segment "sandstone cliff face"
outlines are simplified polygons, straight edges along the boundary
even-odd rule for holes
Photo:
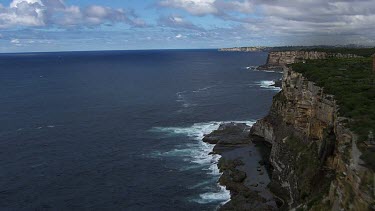
[[[282,91],[274,97],[273,104],[269,115],[255,124],[252,129],[251,134],[262,137],[273,145],[270,159],[274,168],[271,187],[275,193],[283,199],[285,209],[302,208],[309,210],[371,210],[375,203],[374,188],[374,172],[362,166],[362,162],[359,158],[361,154],[356,145],[357,137],[344,125],[348,120],[338,116],[338,107],[332,95],[325,94],[323,89],[306,79],[299,73],[285,67],[283,78]],[[309,54],[303,58],[321,58],[321,54]],[[291,62],[284,59],[283,62]]]
[[[265,51],[271,49],[267,47],[234,47],[232,48],[220,48],[219,51],[236,52],[250,52]]]
[[[281,51],[277,52],[270,52],[269,55],[267,63],[269,65],[279,65],[290,64],[298,62],[305,60],[326,59],[329,58],[354,58],[359,57],[359,56],[352,54],[330,53],[325,52],[309,51]]]

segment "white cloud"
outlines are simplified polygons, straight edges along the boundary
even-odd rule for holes
[[[133,14],[122,9],[117,9],[95,5],[91,5],[87,7],[80,7],[73,5],[67,6],[63,0],[13,0],[8,7],[5,7],[0,4],[0,28],[8,28],[16,26],[38,27],[45,26],[55,26],[64,27],[94,25],[98,25],[108,23],[125,23],[134,26],[143,26],[145,25],[144,21],[140,19]]]
[[[276,0],[234,0],[230,1],[226,0],[160,0],[159,4],[164,7],[174,8],[183,10],[197,16],[208,15],[213,15],[221,20],[231,22],[233,30],[240,30],[244,33],[249,33],[253,36],[267,37],[274,36],[304,36],[306,41],[313,36],[317,43],[319,39],[323,42],[335,39],[325,39],[328,37],[336,37],[336,41],[354,40],[359,37],[363,40],[374,40],[375,34],[375,4],[374,0],[358,0],[354,1],[346,0],[290,0],[286,1]]]
[[[244,13],[248,13],[253,12],[254,6],[251,0],[243,0],[239,1],[233,0],[234,1],[218,0],[162,0],[159,2],[159,6],[176,8],[184,10],[191,14],[200,16],[212,14],[210,15],[225,15],[226,12],[231,12],[231,11]]]
[[[218,13],[218,11],[214,4],[216,0],[162,0],[160,3],[161,6],[168,7],[172,7],[186,10],[187,11],[192,14],[197,15],[202,15]]]
[[[179,34],[177,34],[176,37],[178,39],[183,38],[183,35]]]
[[[11,41],[10,42],[14,44],[20,44],[20,43],[19,39],[11,39]]]
[[[184,22],[182,18],[178,16],[175,16],[171,17],[171,20],[176,23],[183,23]]]
[[[18,6],[18,4],[26,3],[29,4],[38,4],[43,5],[42,1],[38,0],[14,0],[10,3],[10,7],[13,8],[19,7]]]
[[[0,28],[5,28],[16,25],[21,26],[40,26],[44,25],[44,20],[43,8],[40,1],[34,1],[30,0],[26,1],[14,0],[8,8],[4,7],[0,5]]]
[[[168,16],[164,16],[160,17],[158,21],[158,25],[164,27],[176,28],[188,30],[196,30],[201,31],[205,30],[203,28],[198,26],[187,20],[185,20],[185,18],[181,16],[175,15],[172,15]]]
[[[216,0],[215,2],[215,6],[220,10],[224,13],[232,11],[246,14],[254,12],[255,5],[252,1],[248,0],[240,1],[230,1],[220,0]]]

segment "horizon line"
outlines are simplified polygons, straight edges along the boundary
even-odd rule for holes
[[[133,51],[157,51],[186,50],[214,50],[236,48],[244,48],[248,47],[261,48],[268,48],[289,47],[336,47],[349,48],[350,43],[349,45],[289,45],[267,46],[237,46],[229,47],[207,48],[168,48],[162,49],[164,48],[157,49],[159,48],[143,49],[117,49],[109,50],[111,49],[85,50],[65,50],[57,51],[59,50],[43,51],[30,51],[0,52],[0,55],[9,54],[33,54],[54,53],[64,53],[95,52],[100,52]],[[375,46],[356,46],[359,48],[375,48]]]

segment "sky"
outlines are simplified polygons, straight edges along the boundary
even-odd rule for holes
[[[239,46],[272,46],[295,45],[340,45],[353,44],[375,46],[375,0],[198,0],[0,0],[0,53],[17,52],[109,50],[162,49],[187,49],[232,47]]]

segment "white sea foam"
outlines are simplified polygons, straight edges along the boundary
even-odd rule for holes
[[[267,87],[271,86],[275,85],[275,82],[273,81],[261,81],[260,84],[261,82],[261,87],[265,88],[269,88]]]
[[[177,95],[177,99],[176,101],[182,104],[183,107],[186,108],[194,106],[196,106],[197,105],[193,103],[190,101],[192,100],[187,97],[188,96],[192,94],[195,94],[208,91],[210,89],[216,86],[210,86],[202,88],[196,90],[186,91],[177,92],[176,95]]]
[[[281,73],[279,74],[283,73],[281,71],[267,70],[261,70],[262,72],[275,73]],[[259,70],[257,69],[257,71],[261,71]]]
[[[256,84],[258,85],[262,88],[269,89],[276,91],[281,91],[281,89],[282,88],[273,86],[275,85],[275,81],[261,81]]]
[[[226,123],[244,123],[250,126],[255,123],[253,122],[255,121],[224,121],[220,122],[212,121],[211,122],[199,123],[195,123],[191,126],[185,127],[155,127],[150,130],[153,132],[160,132],[173,135],[184,135],[191,138],[195,140],[201,141],[204,137],[204,135],[211,133],[213,131],[218,129],[221,124]],[[203,142],[198,142],[201,143],[205,143]]]
[[[48,125],[46,126],[40,126],[35,129],[39,130],[47,128],[51,128],[49,129],[57,127],[54,125]]]
[[[200,194],[200,199],[199,199],[195,201],[202,204],[211,203],[217,201],[221,201],[222,203],[220,204],[224,204],[226,203],[230,200],[231,194],[230,196],[230,191],[226,190],[226,188],[222,186],[219,186],[219,189],[221,189],[217,192],[211,192]]]
[[[177,98],[177,102],[184,102],[185,100],[184,93],[186,92],[178,92],[177,94],[176,92]]]
[[[182,103],[182,106],[185,108],[187,108],[193,105],[194,104],[189,103],[186,97],[185,96],[187,92],[188,91],[183,91],[182,92],[178,92],[176,93],[177,97],[177,100],[175,101]]]
[[[179,135],[186,136],[195,141],[190,143],[182,149],[174,149],[174,150],[162,153],[163,156],[179,156],[188,157],[188,159],[191,163],[203,165],[212,165],[218,162],[216,156],[207,156],[213,149],[213,145],[208,144],[202,141],[205,134],[208,134],[215,130],[220,126],[220,122],[210,122],[206,123],[196,123],[189,127],[156,127],[151,130],[157,132],[161,132],[171,136],[175,135]]]
[[[220,158],[220,155],[209,155],[210,152],[212,152],[214,145],[208,144],[202,141],[204,135],[208,134],[217,129],[223,123],[228,123],[232,122],[237,123],[245,123],[250,126],[254,124],[254,121],[228,121],[226,122],[216,122],[196,123],[191,126],[185,127],[154,127],[151,131],[155,132],[164,133],[170,136],[185,136],[191,138],[193,142],[192,142],[187,145],[182,149],[174,149],[174,150],[162,153],[158,153],[159,156],[184,157],[186,161],[190,162],[192,164],[191,168],[189,167],[180,170],[189,170],[198,166],[202,167],[209,174],[217,181],[221,174],[218,168],[217,164]],[[219,186],[218,191],[213,191],[205,193],[200,194],[199,199],[195,200],[196,202],[201,203],[223,202],[226,203],[230,198],[230,193],[225,187]]]
[[[245,69],[255,71],[263,72],[274,73],[278,73],[282,74],[284,72],[277,70],[268,70],[264,69],[260,70],[259,69],[258,70],[259,66],[247,66],[249,67],[245,67]]]
[[[258,71],[257,70],[258,66],[247,66],[249,67],[245,67],[245,69],[250,70]]]
[[[214,86],[210,86],[202,88],[201,88],[197,90],[192,91],[193,93],[197,93],[209,90],[210,89],[216,87]]]
[[[282,74],[282,72],[281,71],[269,70],[260,70],[257,68],[251,69],[254,71],[264,72],[271,73],[278,73]]]

